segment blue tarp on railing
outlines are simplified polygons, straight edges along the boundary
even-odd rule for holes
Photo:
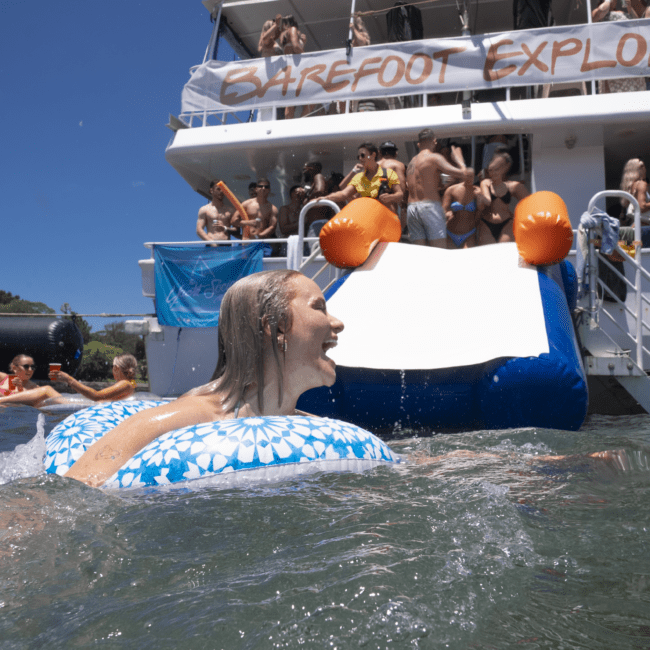
[[[240,278],[262,270],[263,244],[242,245],[236,244],[231,247],[186,248],[167,246],[154,246],[155,272],[156,310],[159,323],[163,325],[181,327],[217,327],[221,301],[228,288]]]

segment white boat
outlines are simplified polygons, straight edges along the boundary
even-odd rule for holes
[[[650,161],[650,91],[597,94],[598,83],[607,79],[649,76],[650,20],[592,23],[589,11],[570,2],[553,3],[556,26],[513,31],[511,1],[471,3],[459,8],[448,0],[418,4],[423,24],[423,39],[388,43],[386,14],[395,4],[389,0],[318,3],[289,0],[203,0],[214,25],[204,60],[191,68],[179,115],[170,117],[169,126],[174,132],[165,157],[194,190],[207,197],[210,180],[220,178],[242,199],[251,180],[267,176],[274,190],[270,200],[278,206],[288,203],[288,187],[299,181],[304,162],[319,160],[325,171],[349,172],[361,142],[395,141],[405,164],[416,152],[417,132],[432,127],[438,138],[450,138],[462,145],[469,163],[478,171],[482,166],[482,151],[489,135],[506,134],[519,160],[513,177],[523,181],[532,192],[549,189],[563,198],[575,230],[593,198],[605,190],[618,187],[624,163],[633,156]],[[650,392],[645,372],[650,369],[650,329],[641,323],[647,314],[645,257],[639,249],[635,265],[628,257],[626,274],[631,281],[625,300],[603,301],[597,297],[595,276],[576,307],[579,348],[589,382],[589,411],[606,413],[650,411]],[[151,391],[162,396],[175,396],[209,379],[216,364],[215,329],[163,326],[157,317],[130,324],[131,330],[145,332]],[[257,46],[262,22],[279,14],[293,14],[308,39],[305,54],[257,58]],[[362,11],[373,45],[347,49],[350,15]],[[143,293],[157,302],[153,257],[142,261]],[[319,106],[313,116],[290,120],[280,119],[282,106]],[[265,268],[297,266],[297,259],[264,258]],[[228,62],[216,60],[225,40],[241,60]],[[318,279],[324,287],[341,274],[328,267]],[[355,103],[365,101],[385,110],[354,112]],[[305,272],[320,268],[325,260],[317,254]],[[303,251],[302,241],[294,245],[293,251]],[[568,257],[576,264],[575,248]],[[476,319],[486,317],[477,307]],[[206,244],[182,242],[188,247]],[[152,250],[161,243],[147,243]],[[595,205],[606,206],[602,197]]]

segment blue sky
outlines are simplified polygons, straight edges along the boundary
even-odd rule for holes
[[[150,256],[142,242],[193,240],[197,211],[206,201],[193,191],[163,158],[172,133],[165,127],[169,113],[179,113],[181,92],[191,66],[201,62],[212,30],[209,15],[199,0],[162,0],[158,2],[75,0],[60,2],[1,0],[0,79],[2,91],[1,192],[3,253],[0,259],[0,288],[28,300],[44,302],[56,310],[66,301],[77,313],[152,313],[153,301],[142,296],[138,260]],[[94,331],[101,330],[105,320],[90,320]]]

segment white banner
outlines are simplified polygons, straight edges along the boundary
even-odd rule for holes
[[[477,36],[382,44],[354,49],[349,60],[342,49],[224,63],[210,61],[198,67],[184,88],[182,96],[182,113],[222,110],[238,110],[295,104],[326,103],[336,100],[457,91],[650,75],[650,19],[643,19],[529,30]]]

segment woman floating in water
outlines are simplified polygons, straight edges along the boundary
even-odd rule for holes
[[[335,362],[326,356],[327,351],[336,346],[339,333],[343,330],[343,323],[327,313],[325,297],[315,283],[296,271],[268,271],[251,275],[236,282],[226,293],[221,304],[218,334],[218,361],[212,382],[192,390],[173,402],[137,413],[110,431],[88,449],[66,474],[91,486],[100,486],[141,449],[164,433],[192,425],[251,416],[296,415],[297,400],[303,392],[315,387],[332,385],[336,379]]]
[[[35,383],[30,381],[36,367],[32,358],[29,355],[19,354],[11,361],[9,365],[10,374],[0,372],[0,398],[7,396],[26,392],[37,387]]]
[[[27,355],[18,355],[10,364],[11,371],[15,373],[15,378],[9,380],[6,374],[0,381],[0,390],[5,389],[4,396],[0,397],[0,405],[12,404],[33,406],[38,408],[45,405],[65,403],[68,399],[50,386],[39,386],[30,380],[36,367],[33,358]],[[90,400],[98,402],[126,399],[134,394],[136,385],[135,378],[137,366],[137,360],[131,354],[123,354],[115,357],[113,361],[113,375],[116,383],[108,387],[98,391],[86,386],[66,373],[59,371],[50,374],[50,378],[67,383],[74,390]],[[13,390],[7,391],[10,382],[14,386]]]

